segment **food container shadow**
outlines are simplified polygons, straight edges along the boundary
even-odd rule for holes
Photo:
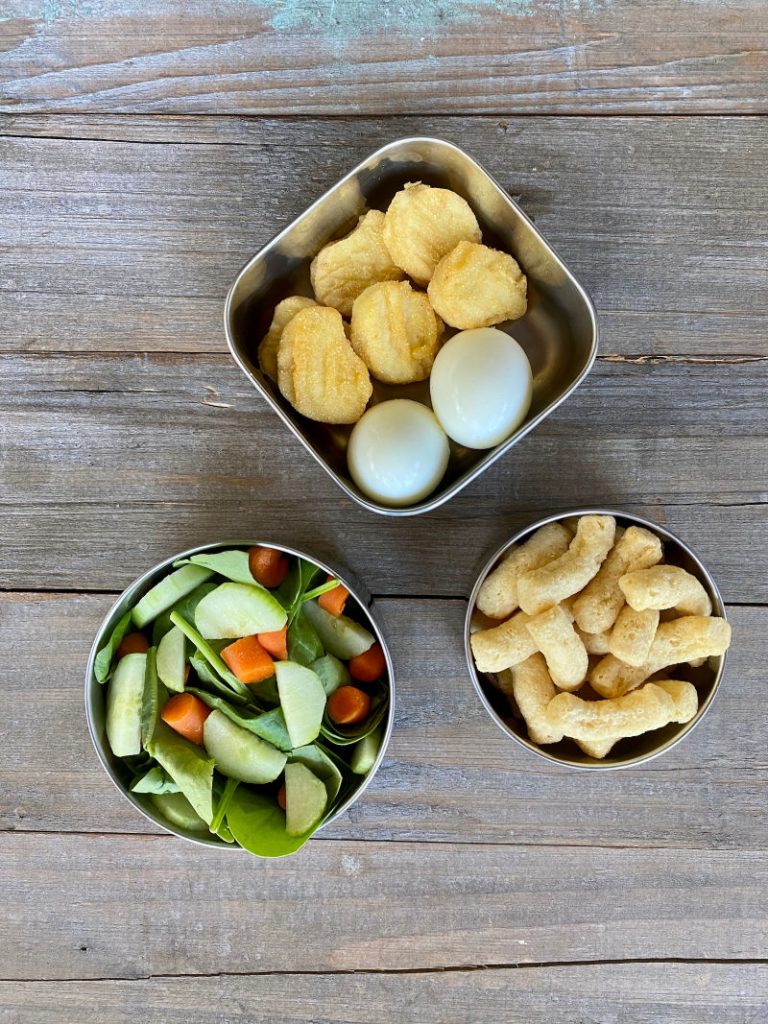
[[[674,678],[694,682],[699,694],[699,706],[696,715],[686,724],[671,723],[662,729],[618,741],[608,756],[601,760],[591,758],[580,750],[573,741],[566,739],[557,744],[541,746],[530,740],[522,717],[514,713],[504,697],[493,685],[486,674],[476,669],[470,645],[472,622],[479,590],[486,578],[509,550],[549,523],[587,515],[614,516],[619,527],[641,526],[655,533],[664,542],[664,561],[684,568],[702,583],[712,602],[712,614],[727,619],[725,607],[715,581],[694,550],[684,541],[656,522],[615,508],[577,508],[553,514],[522,529],[495,551],[482,570],[470,594],[464,627],[464,644],[469,674],[478,697],[492,719],[504,733],[521,746],[550,762],[571,768],[592,771],[609,771],[643,764],[670,750],[696,727],[712,705],[723,675],[727,654],[709,658],[703,666],[695,667],[687,665],[675,668]]]
[[[520,441],[575,390],[592,367],[597,351],[598,330],[595,312],[587,293],[524,212],[495,179],[459,147],[437,138],[415,137],[395,140],[374,153],[343,178],[265,246],[241,270],[227,295],[224,318],[227,340],[233,358],[257,390],[339,487],[361,507],[386,516],[409,516],[431,511],[453,497]],[[259,339],[266,333],[275,303],[292,294],[311,295],[308,264],[326,243],[347,233],[367,208],[385,209],[395,192],[412,180],[454,190],[470,203],[481,225],[486,244],[512,252],[528,276],[529,308],[523,319],[498,326],[511,332],[527,353],[534,375],[533,401],[526,420],[506,441],[484,452],[452,445],[451,460],[440,486],[429,498],[405,508],[391,508],[368,498],[355,486],[346,467],[346,448],[351,428],[325,425],[303,418],[285,400],[274,383],[260,371],[256,352]],[[374,382],[374,403],[393,397],[412,397],[429,405],[429,382],[396,389]]]

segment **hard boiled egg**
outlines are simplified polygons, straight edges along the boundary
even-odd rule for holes
[[[445,433],[432,412],[425,406],[412,400],[396,399],[378,404],[367,411],[356,424],[350,437],[347,452],[348,469],[354,481],[363,493],[381,503],[392,506],[407,506],[431,493],[443,477],[449,459],[449,444]]]
[[[435,359],[430,378],[430,392],[433,409],[443,429],[458,444],[475,449],[490,448],[506,440],[523,421],[530,407],[532,395],[532,370],[524,351],[516,340],[499,329],[489,327],[463,331],[452,337],[442,348]]]

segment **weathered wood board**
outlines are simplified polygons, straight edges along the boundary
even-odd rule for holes
[[[768,23],[760,0],[673,4],[658,0],[426,0],[417,4],[388,4],[373,0],[341,0],[326,4],[302,0],[236,0],[220,4],[159,0],[151,5],[116,0],[51,2],[47,0],[10,0],[5,6],[0,67],[0,105],[7,110],[348,115],[404,112],[737,113],[764,111]]]

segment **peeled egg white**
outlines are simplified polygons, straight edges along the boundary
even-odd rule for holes
[[[463,331],[452,337],[442,348],[435,359],[430,378],[430,392],[433,409],[443,429],[458,444],[475,449],[483,449],[493,447],[508,438],[526,417],[532,398],[532,370],[524,351],[517,341],[502,331],[491,327]]]
[[[381,503],[392,506],[404,506],[412,504],[429,494],[443,478],[449,457],[448,439],[433,413],[425,406],[412,400],[396,399],[378,404],[367,411],[353,428],[347,450],[347,459],[350,475],[363,493]]]

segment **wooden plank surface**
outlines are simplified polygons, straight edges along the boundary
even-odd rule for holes
[[[543,0],[428,0],[416,5],[383,4],[375,0],[341,0],[331,5],[302,0],[211,3],[161,0],[149,5],[120,0],[51,2],[47,0],[10,0],[4,5],[0,98],[4,110],[285,114],[322,114],[428,112],[568,112],[740,113],[766,110],[766,61],[768,25],[761,0],[732,0],[728,3],[657,0]]]
[[[174,975],[395,970],[612,960],[761,960],[768,940],[768,855],[763,851],[649,851],[549,847],[546,852],[531,848],[452,844],[317,842],[298,857],[256,862],[239,851],[204,851],[176,839],[122,836],[37,836],[0,833],[0,879],[3,889],[3,979],[129,978]]]
[[[439,842],[551,845],[562,844],[621,848],[631,846],[723,850],[768,849],[768,825],[764,813],[768,761],[765,756],[764,679],[768,609],[733,607],[734,642],[719,697],[701,724],[683,743],[657,760],[630,771],[597,775],[561,770],[516,747],[493,723],[475,695],[464,663],[462,634],[464,601],[385,601],[375,606],[396,664],[396,725],[385,762],[363,798],[322,834],[324,840],[415,840]],[[24,831],[131,832],[158,831],[120,797],[98,762],[87,733],[81,700],[86,654],[99,623],[113,599],[107,595],[5,595],[0,598],[0,649],[15,653],[3,666],[4,714],[13,738],[14,757],[0,764],[0,829]]]
[[[0,1020],[18,1021],[14,1014],[33,1014],[36,1024],[68,1024],[89,1019],[125,1024],[148,1018],[168,1024],[301,1024],[322,1019],[323,1024],[390,1024],[395,1020],[418,1020],[420,1024],[466,1024],[477,1021],[503,1021],[507,1024],[624,1024],[630,1020],[653,1024],[761,1024],[768,995],[768,966],[740,964],[630,963],[439,972],[394,975],[364,973],[332,976],[302,975],[158,979],[133,981],[0,983]]]
[[[766,359],[722,364],[601,360],[579,390],[536,431],[460,495],[434,514],[396,521],[376,517],[352,504],[284,427],[227,355],[93,353],[72,355],[42,354],[0,356],[0,374],[7,385],[0,396],[0,471],[2,475],[3,546],[0,555],[0,587],[118,590],[164,557],[191,545],[235,537],[282,540],[349,567],[373,594],[467,596],[482,565],[496,547],[524,525],[559,508],[580,505],[620,506],[642,511],[680,531],[708,563],[729,602],[763,602],[768,596],[768,545],[753,542],[744,560],[745,539],[763,523],[768,475],[768,441],[765,430]]]
[[[595,299],[601,326],[601,351],[606,355],[729,358],[765,354],[765,243],[768,221],[761,176],[768,161],[768,122],[758,118],[404,118],[371,120],[291,121],[232,118],[28,117],[0,117],[0,185],[4,189],[0,239],[0,289],[6,304],[0,328],[0,351],[223,351],[221,312],[224,296],[239,267],[273,235],[351,167],[384,142],[408,134],[431,133],[457,142],[478,158],[523,205]]]

